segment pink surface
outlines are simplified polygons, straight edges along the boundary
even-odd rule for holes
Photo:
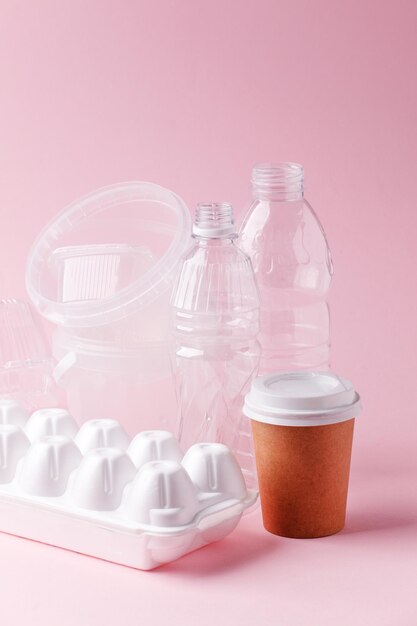
[[[397,473],[371,472],[353,479],[350,506],[350,521],[342,534],[324,539],[298,540],[278,538],[260,531],[260,521],[257,516],[246,518],[235,532],[223,541],[189,555],[165,567],[149,572],[142,572],[18,538],[0,534],[2,620],[7,626],[17,624],[74,626],[111,625],[129,626],[146,625],[178,625],[301,626],[370,626],[415,626],[417,610],[416,586],[417,566],[415,551],[416,535],[411,516],[417,517],[415,489],[407,488],[405,481],[406,471]]]
[[[414,188],[417,158],[416,5],[414,0],[358,2],[255,0],[204,3],[190,0],[4,2],[0,6],[0,295],[24,295],[24,267],[27,250],[42,225],[67,203],[98,186],[128,179],[153,180],[178,192],[191,207],[200,199],[230,199],[241,213],[247,200],[251,164],[260,160],[296,160],[305,164],[308,197],[324,223],[332,249],[336,271],[331,295],[334,369],[354,381],[363,398],[364,410],[357,427],[347,530],[334,538],[303,542],[275,538],[264,533],[256,516],[246,519],[229,539],[152,574],[136,572],[0,534],[2,614],[6,623],[63,624],[209,623],[310,625],[345,624],[412,626],[417,623],[417,603],[414,597],[417,570],[416,445],[416,319],[415,270],[417,258]]]

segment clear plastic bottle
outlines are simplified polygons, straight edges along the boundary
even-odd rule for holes
[[[240,245],[244,252],[251,258],[260,293],[261,302],[260,333],[259,337],[262,350],[260,373],[300,369],[325,370],[329,368],[330,334],[329,308],[326,299],[333,270],[329,248],[324,231],[313,209],[304,198],[304,178],[302,165],[294,163],[267,164],[256,165],[252,172],[252,185],[253,201],[241,228]]]
[[[174,365],[179,409],[178,438],[185,449],[196,442],[221,442],[229,446],[237,457],[249,487],[256,485],[249,420],[242,416],[243,398],[258,370],[260,349],[257,337],[259,330],[259,295],[250,259],[235,244],[237,234],[233,219],[232,205],[225,203],[203,203],[198,205],[193,230],[194,245],[180,265],[172,297],[172,305],[175,345]]]

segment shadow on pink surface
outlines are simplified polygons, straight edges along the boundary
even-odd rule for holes
[[[417,533],[417,512],[412,515],[408,512],[375,510],[372,512],[352,513],[348,516],[345,528],[344,527],[343,534],[347,534],[358,533],[387,530],[393,530],[408,527],[415,527]]]
[[[343,534],[396,530],[415,527],[417,532],[417,500],[415,493],[417,482],[417,470],[416,466],[399,465],[397,460],[397,466],[386,466],[376,465],[362,468],[352,475],[349,495],[346,525]]]
[[[250,563],[258,563],[280,549],[280,543],[277,538],[261,531],[261,525],[255,532],[241,527],[228,538],[194,552],[181,559],[163,567],[163,571],[198,577],[205,577],[218,574],[219,572],[232,571]]]

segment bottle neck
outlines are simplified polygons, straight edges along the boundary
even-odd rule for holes
[[[196,242],[199,247],[216,248],[225,247],[235,244],[235,239],[236,241],[237,236],[233,237],[227,236],[229,237],[212,238],[208,238],[193,234],[193,238]]]
[[[261,201],[275,201],[279,202],[298,201],[303,199],[304,191],[304,180],[303,165],[288,162],[275,164],[271,163],[265,163],[257,165],[253,168],[251,181],[252,187],[252,192],[254,199]]]
[[[233,208],[231,204],[224,202],[210,202],[206,203],[201,203],[197,205],[195,216],[195,220],[192,233],[193,237],[201,241],[210,241],[214,242],[224,240],[230,241],[238,236],[234,222],[233,213]]]

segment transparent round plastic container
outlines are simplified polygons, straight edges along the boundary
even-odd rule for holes
[[[53,361],[42,329],[28,302],[24,300],[18,300],[14,298],[0,299],[0,396],[8,396],[15,399],[28,411],[32,411],[42,408],[54,406],[61,401],[60,394],[52,375],[53,369]]]
[[[69,410],[81,422],[91,418],[114,417],[132,434],[140,429],[169,428],[175,413],[175,395],[170,356],[169,300],[177,262],[190,244],[191,219],[188,208],[176,194],[155,184],[143,182],[129,182],[103,188],[72,204],[63,211],[40,233],[31,250],[27,264],[26,285],[30,298],[41,314],[58,326],[53,334],[52,348],[56,363],[54,378],[65,388]]]

